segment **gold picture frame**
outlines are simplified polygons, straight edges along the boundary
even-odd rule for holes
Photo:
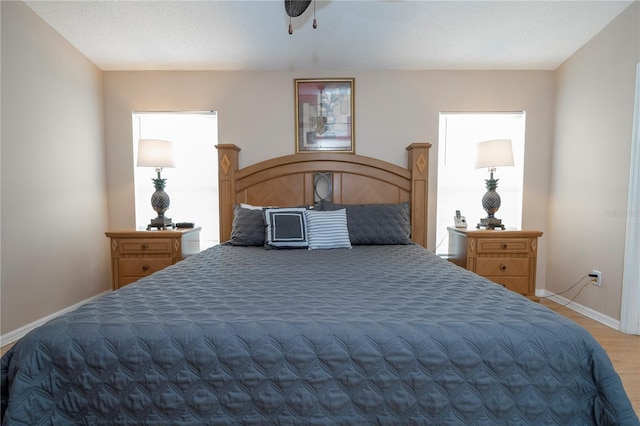
[[[354,110],[355,78],[334,78],[332,79],[294,79],[295,95],[295,131],[296,153],[315,152],[334,152],[355,153],[355,118]]]

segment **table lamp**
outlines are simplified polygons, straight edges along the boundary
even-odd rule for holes
[[[164,190],[166,181],[161,175],[162,169],[166,167],[176,167],[172,141],[168,141],[151,139],[140,139],[138,145],[137,167],[154,167],[157,173],[157,178],[152,179],[156,191],[151,195],[151,203],[152,207],[157,214],[157,217],[151,220],[150,224],[146,227],[148,231],[152,228],[165,229],[168,227],[175,227],[171,219],[164,216],[165,211],[170,207],[170,199],[168,195]]]
[[[501,204],[501,200],[499,195],[496,191],[498,184],[498,179],[494,179],[494,173],[497,167],[506,166],[514,166],[513,154],[511,140],[505,139],[482,141],[477,144],[475,168],[488,168],[490,175],[489,179],[484,180],[487,191],[482,198],[482,206],[487,213],[487,217],[480,220],[476,228],[484,227],[488,229],[505,228],[501,220],[495,217],[495,214],[498,210]]]

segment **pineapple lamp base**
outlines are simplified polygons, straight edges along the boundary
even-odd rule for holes
[[[499,195],[496,191],[498,184],[498,179],[494,179],[493,174],[493,170],[490,171],[490,179],[485,180],[487,190],[482,199],[482,204],[483,208],[487,213],[487,217],[480,220],[476,227],[478,229],[482,227],[489,229],[494,229],[499,228],[504,230],[505,228],[500,219],[496,218],[495,214],[499,209],[501,205],[501,199]]]
[[[501,223],[501,219],[495,218],[496,217],[491,218],[487,217],[488,218],[484,218],[480,219],[480,223],[477,224],[476,228],[479,229],[483,227],[483,228],[490,229],[495,229],[499,228],[503,230],[505,229],[505,226]]]
[[[171,218],[165,218],[167,217],[158,218],[160,217],[152,219],[151,218],[151,223],[147,226],[147,230],[152,230],[150,229],[155,228],[165,230],[168,228],[175,228],[175,224],[173,223]]]

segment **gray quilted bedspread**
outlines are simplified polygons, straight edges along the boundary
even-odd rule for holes
[[[584,329],[540,305],[440,259],[420,247],[410,246],[357,246],[350,250],[266,250],[255,247],[217,246],[57,318],[30,333],[2,358],[2,425],[69,424],[252,424],[487,424],[638,425],[638,419],[605,352]]]

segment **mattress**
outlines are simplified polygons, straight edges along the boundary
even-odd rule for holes
[[[361,246],[340,250],[266,250],[262,248],[218,245],[46,323],[20,340],[1,360],[2,424],[175,424],[639,424],[637,417],[605,352],[587,331],[550,310],[441,259],[417,245]]]

